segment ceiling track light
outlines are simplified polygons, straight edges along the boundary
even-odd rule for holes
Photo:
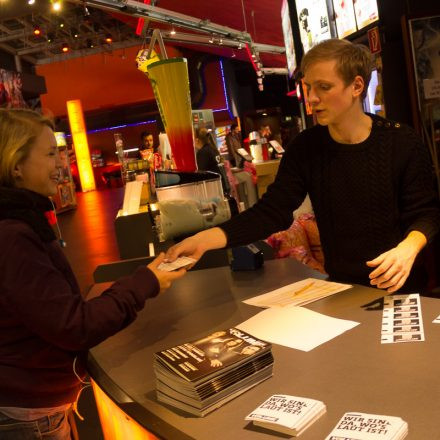
[[[57,12],[61,10],[62,6],[62,4],[61,0],[52,0],[52,9]]]
[[[38,37],[42,35],[42,31],[40,27],[41,26],[35,25],[33,29],[33,34]]]
[[[61,49],[62,47],[62,52],[65,53],[67,53],[70,49],[69,50],[69,45],[67,43],[63,43]]]
[[[106,34],[105,38],[105,42],[109,44],[111,44],[113,42],[113,38],[112,38],[111,34],[107,33],[109,34]]]
[[[83,9],[83,13],[84,17],[89,17],[91,15],[87,7],[86,1],[85,3],[84,1]]]

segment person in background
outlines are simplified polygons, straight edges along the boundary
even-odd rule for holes
[[[267,143],[271,140],[272,132],[270,126],[267,124],[263,125],[261,125],[259,129],[260,138],[262,143]]]
[[[242,165],[243,159],[238,152],[238,149],[242,148],[241,136],[241,132],[239,127],[237,123],[232,123],[229,132],[225,138],[226,144],[228,151],[229,160],[232,167],[241,167]]]
[[[141,145],[139,149],[140,154],[141,158],[148,160],[150,160],[150,155],[151,157],[154,152],[154,138],[152,133],[145,131],[141,133]]]
[[[118,280],[98,297],[84,302],[74,274],[48,221],[53,213],[53,206],[49,197],[56,194],[62,165],[59,155],[51,121],[31,110],[0,110],[0,240],[2,247],[0,258],[0,434],[1,440],[36,439],[66,440],[71,438],[68,414],[80,391],[85,372],[86,351],[129,325],[144,307],[146,302],[167,289],[173,281],[183,276],[186,270],[167,272],[157,269],[163,260],[163,253],[147,266],[140,266],[131,276]]]
[[[221,180],[224,192],[227,194],[229,193],[229,187],[221,156],[215,145],[210,133],[206,128],[203,127],[196,130],[195,136],[196,159],[198,170],[201,171],[210,171],[218,174],[221,176]]]
[[[426,287],[426,278],[421,260],[416,258],[427,243],[433,239],[440,226],[440,214],[438,198],[434,190],[431,165],[427,149],[412,128],[374,115],[364,113],[362,104],[367,92],[373,64],[372,55],[365,46],[354,44],[346,40],[330,39],[318,44],[308,51],[302,59],[301,69],[317,125],[298,134],[283,156],[276,179],[257,204],[220,226],[199,233],[170,248],[165,259],[172,261],[179,255],[186,255],[198,259],[206,250],[247,244],[289,227],[292,222],[292,212],[298,208],[308,192],[316,215],[325,261],[325,269],[331,279],[343,282],[375,286],[391,293],[397,291],[422,292]]]

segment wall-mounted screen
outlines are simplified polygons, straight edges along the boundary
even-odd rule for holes
[[[296,56],[294,47],[294,43],[289,10],[287,0],[283,0],[282,8],[281,11],[282,27],[285,45],[286,51],[287,64],[289,77],[293,77],[292,76],[296,68]]]
[[[356,19],[358,30],[359,30],[378,20],[379,18],[377,0],[354,0],[354,6]]]
[[[335,19],[338,36],[341,39],[346,37],[357,31],[355,13],[353,4],[353,0],[333,0]]]
[[[296,0],[296,5],[302,44],[303,44],[304,52],[306,52],[315,44],[326,39],[332,38],[329,22],[329,19],[326,0]]]

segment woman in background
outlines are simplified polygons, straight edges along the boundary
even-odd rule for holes
[[[0,261],[0,436],[2,440],[30,439],[66,440],[71,438],[70,427],[66,416],[79,393],[84,376],[87,350],[129,325],[143,308],[147,299],[153,298],[170,286],[173,281],[184,275],[185,271],[165,272],[157,269],[163,258],[162,254],[147,266],[139,267],[132,276],[118,280],[99,297],[84,301],[72,270],[46,217],[54,209],[50,199],[56,192],[62,165],[59,157],[51,121],[30,110],[0,110],[0,241],[2,245]]]

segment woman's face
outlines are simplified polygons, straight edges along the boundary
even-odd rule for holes
[[[51,196],[57,194],[57,187],[60,177],[60,172],[62,165],[59,155],[55,137],[52,130],[48,126],[44,126],[34,145],[33,145],[27,158],[16,166],[14,172],[17,187],[31,190],[45,196]]]

